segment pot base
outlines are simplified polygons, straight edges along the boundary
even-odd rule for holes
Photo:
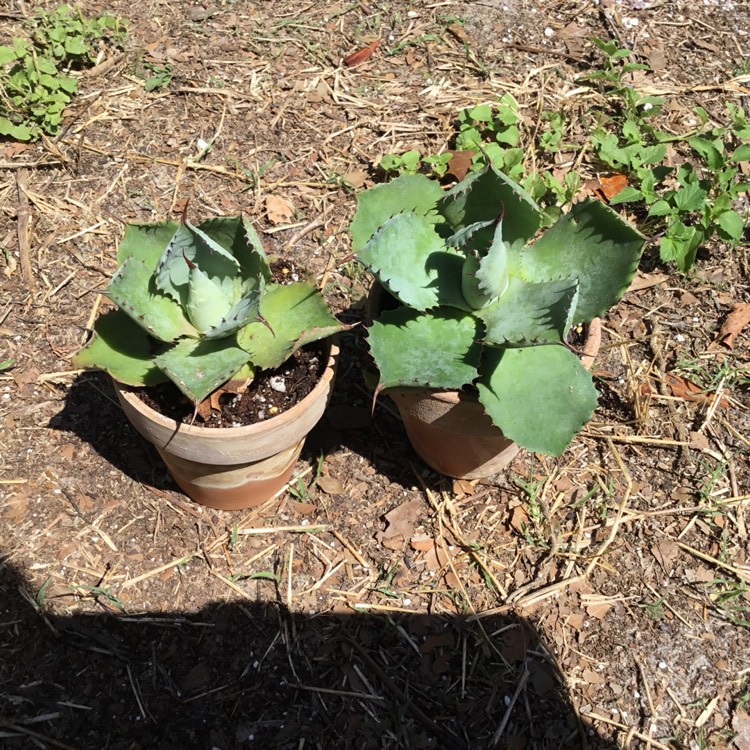
[[[304,444],[304,440],[266,459],[242,464],[220,466],[201,463],[172,455],[156,448],[178,486],[193,500],[208,507],[220,510],[233,510],[253,508],[267,501],[286,486],[291,476]]]
[[[514,459],[520,449],[514,442],[505,437],[499,429],[493,425],[478,401],[465,394],[454,392],[433,392],[422,390],[399,389],[388,392],[398,408],[412,446],[424,461],[437,472],[454,478],[465,479],[485,478],[500,472]]]

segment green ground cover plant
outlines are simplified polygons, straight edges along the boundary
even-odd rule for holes
[[[715,237],[734,246],[742,241],[750,218],[745,197],[750,185],[742,170],[742,163],[750,161],[750,122],[744,108],[727,101],[720,124],[701,106],[692,110],[697,126],[687,132],[673,133],[656,126],[665,104],[664,98],[642,94],[627,82],[629,74],[650,69],[647,65],[631,61],[632,51],[618,47],[615,42],[593,39],[604,58],[602,66],[578,78],[600,91],[606,104],[583,113],[588,140],[575,134],[563,111],[544,111],[534,128],[525,123],[517,100],[507,92],[496,102],[485,102],[459,112],[452,151],[422,155],[415,148],[403,154],[385,154],[379,164],[386,173],[411,174],[422,172],[441,179],[450,173],[453,152],[472,153],[470,170],[481,169],[487,161],[519,183],[543,209],[543,224],[550,227],[580,194],[586,173],[623,175],[625,186],[608,200],[611,205],[627,204],[642,231],[658,243],[661,261],[674,262],[682,272],[691,269],[700,245]],[[583,148],[590,155],[584,166],[570,168],[561,179],[554,169],[555,154],[580,152]]]
[[[105,39],[117,44],[124,42],[127,33],[125,20],[112,15],[103,14],[90,19],[84,17],[79,9],[63,4],[53,10],[37,9],[34,15],[23,24],[24,35],[13,38],[11,45],[0,46],[0,134],[21,141],[36,141],[42,134],[53,135],[59,131],[64,110],[77,90],[78,82],[72,73],[92,64],[96,58],[100,41]]]

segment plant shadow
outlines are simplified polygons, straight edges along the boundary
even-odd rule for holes
[[[474,620],[464,617],[391,612],[292,614],[279,600],[214,603],[193,614],[163,611],[116,615],[101,599],[102,613],[52,615],[47,601],[40,607],[23,576],[7,562],[0,565],[0,603],[3,613],[0,641],[4,655],[0,668],[0,743],[5,748],[43,747],[117,750],[199,748],[229,750],[244,748],[448,749],[491,748],[525,749],[562,748],[613,750],[615,746],[588,727],[571,706],[553,659],[531,623],[510,613]]]

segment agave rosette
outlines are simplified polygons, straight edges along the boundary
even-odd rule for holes
[[[275,369],[303,345],[329,336],[347,328],[334,317],[313,281],[307,279],[289,284],[273,283],[269,259],[252,224],[245,217],[224,217],[211,219],[194,226],[183,217],[183,221],[128,225],[118,251],[118,269],[105,292],[117,307],[98,317],[93,338],[75,357],[76,367],[102,369],[123,384],[134,386],[154,385],[171,380],[195,405],[230,380],[251,378],[256,368]]]
[[[598,397],[591,375],[566,343],[572,325],[586,323],[601,315],[621,298],[637,269],[644,242],[643,236],[609,207],[594,199],[580,202],[537,239],[542,222],[542,211],[521,187],[490,165],[469,175],[447,192],[423,175],[405,175],[361,193],[351,229],[356,256],[400,304],[394,309],[384,311],[369,329],[368,342],[379,371],[378,391],[396,387],[459,389],[473,384],[486,413],[508,438],[531,450],[559,455],[594,412]]]

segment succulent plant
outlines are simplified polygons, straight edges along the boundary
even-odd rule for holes
[[[74,357],[76,367],[102,369],[124,385],[149,386],[170,380],[196,405],[219,387],[232,380],[249,380],[257,369],[277,368],[300,347],[347,328],[333,316],[313,281],[302,280],[281,284],[272,282],[271,264],[251,223],[243,217],[214,218],[194,226],[183,216],[183,221],[128,225],[118,251],[118,268],[105,292],[117,307],[98,317],[93,338]]]
[[[398,302],[397,308],[385,310],[369,329],[368,344],[380,374],[376,394],[387,388],[416,386],[445,390],[474,386],[486,413],[508,438],[531,450],[559,456],[594,412],[598,395],[591,376],[567,342],[571,328],[600,316],[622,297],[637,268],[645,240],[637,230],[599,200],[583,200],[538,238],[543,213],[521,187],[490,165],[446,191],[423,175],[405,175],[361,193],[351,228],[353,247],[359,259]]]

